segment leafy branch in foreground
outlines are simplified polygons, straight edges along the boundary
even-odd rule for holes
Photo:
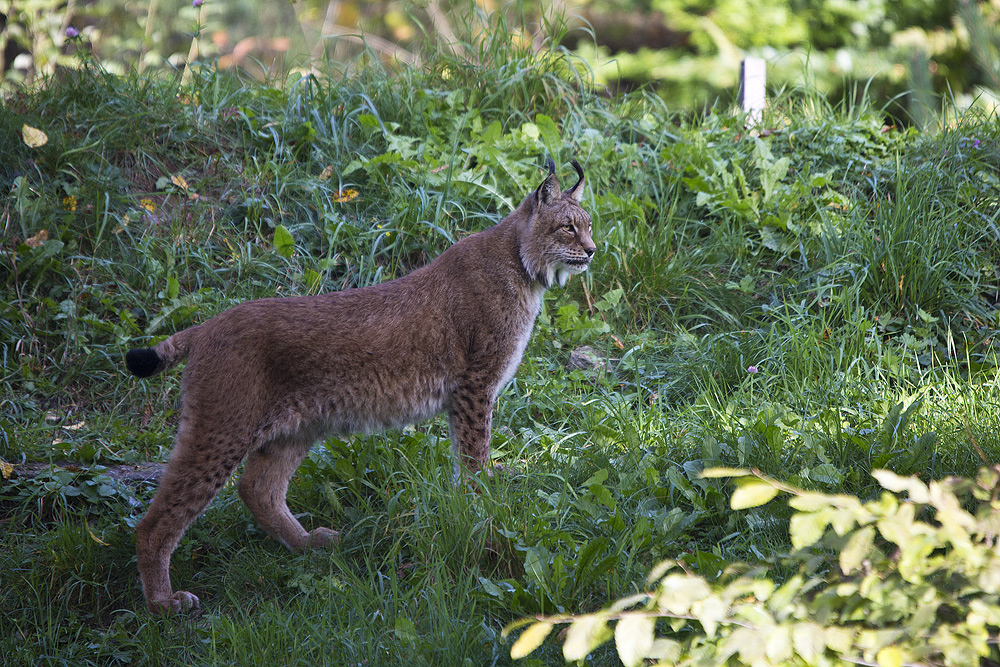
[[[652,660],[659,664],[832,665],[844,663],[898,667],[905,665],[974,665],[984,658],[996,661],[1000,613],[1000,466],[982,469],[975,479],[953,477],[928,483],[882,470],[872,473],[884,490],[879,500],[863,503],[853,496],[825,494],[794,488],[752,471],[718,468],[705,470],[704,477],[734,477],[737,487],[730,502],[733,509],[748,509],[768,502],[783,492],[794,512],[789,527],[794,553],[757,568],[731,566],[716,583],[690,573],[682,563],[667,561],[658,565],[647,578],[648,591],[623,598],[597,613],[524,619],[507,626],[505,634],[526,626],[511,649],[512,658],[525,657],[539,647],[556,624],[569,624],[562,650],[566,661],[581,661],[593,650],[613,638],[621,661],[629,667]],[[776,566],[795,573],[779,584]]]

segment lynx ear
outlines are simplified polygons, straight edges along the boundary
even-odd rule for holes
[[[557,178],[555,172],[555,164],[551,157],[547,159],[547,164],[549,171],[548,175],[535,191],[536,201],[540,203],[549,204],[557,200],[561,195]]]
[[[579,176],[577,183],[566,191],[565,194],[569,195],[578,202],[582,200],[585,181],[584,173],[583,169],[575,159],[570,162]]]

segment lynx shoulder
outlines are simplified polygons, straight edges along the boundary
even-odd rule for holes
[[[579,178],[574,186],[562,192],[550,159],[548,176],[515,210],[495,226],[460,240],[429,264],[397,280],[373,286],[307,297],[263,299],[242,303],[149,348],[129,350],[125,366],[138,377],[148,377],[187,360],[182,377],[180,424],[169,464],[137,534],[138,565],[147,606],[158,613],[196,608],[199,599],[188,591],[172,591],[169,570],[171,555],[185,529],[199,516],[243,460],[247,461],[238,485],[239,494],[264,529],[290,549],[299,550],[336,541],[337,533],[324,527],[308,532],[288,510],[285,498],[289,481],[312,444],[322,436],[391,428],[447,412],[455,462],[472,473],[488,465],[493,407],[499,391],[513,377],[526,347],[546,289],[586,270],[595,251],[590,217],[580,206],[584,185],[583,169],[574,161]]]

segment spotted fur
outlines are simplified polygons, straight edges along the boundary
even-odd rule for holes
[[[151,506],[137,528],[138,565],[147,605],[154,612],[182,611],[199,606],[198,597],[186,591],[172,591],[169,570],[171,555],[185,529],[200,515],[241,462],[247,461],[238,485],[239,495],[265,530],[293,551],[333,543],[339,536],[327,527],[307,531],[289,511],[285,498],[289,480],[313,443],[324,435],[371,431],[400,426],[447,411],[456,462],[471,473],[488,466],[493,405],[501,388],[513,377],[531,333],[545,289],[585,270],[595,252],[589,215],[580,207],[584,185],[583,169],[573,161],[580,178],[573,187],[561,192],[550,160],[548,177],[517,209],[492,228],[464,238],[427,265],[399,279],[374,286],[307,297],[255,300],[233,307],[152,347],[127,352],[126,367],[140,378],[153,375],[188,359],[182,378],[180,424],[170,461]]]

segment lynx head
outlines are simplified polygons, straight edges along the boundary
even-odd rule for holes
[[[579,204],[583,196],[584,180],[583,169],[576,160],[571,161],[579,177],[576,185],[562,192],[555,174],[554,161],[548,159],[549,174],[541,184],[522,204],[518,212],[527,218],[522,221],[527,232],[521,236],[520,253],[521,260],[529,276],[547,288],[557,283],[562,287],[571,275],[582,273],[587,269],[596,250],[592,237],[591,218]]]

